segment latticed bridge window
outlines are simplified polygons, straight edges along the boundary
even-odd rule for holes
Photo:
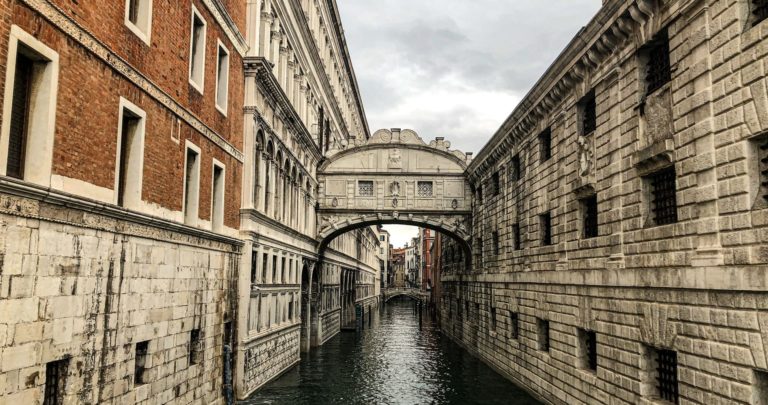
[[[417,195],[420,197],[432,197],[433,195],[433,182],[429,181],[421,181],[417,182]]]
[[[752,25],[756,25],[767,18],[768,18],[768,0],[752,0],[752,14],[753,18]]]
[[[647,94],[650,94],[662,87],[671,80],[670,55],[669,42],[667,32],[663,31],[656,36],[646,47],[647,66],[646,67],[646,76]]]
[[[359,181],[358,184],[358,192],[359,196],[373,196],[374,194],[374,185],[373,181]]]
[[[661,170],[648,176],[651,192],[651,207],[653,223],[656,225],[663,225],[677,222],[676,183],[676,176],[674,166]]]

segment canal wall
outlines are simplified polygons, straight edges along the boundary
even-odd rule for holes
[[[300,361],[300,325],[296,324],[273,331],[266,335],[260,336],[255,339],[256,344],[249,345],[245,352],[244,361],[244,373],[243,392],[249,394],[255,391],[268,382],[278,377]]]
[[[768,19],[761,19],[753,1],[699,0],[647,1],[607,0],[595,18],[578,34],[474,160],[467,171],[474,191],[472,268],[444,250],[442,318],[445,333],[550,404],[754,404],[768,397],[768,253],[768,211],[765,162],[768,125],[768,85],[764,63],[768,50]]]

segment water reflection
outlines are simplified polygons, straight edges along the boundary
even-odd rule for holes
[[[344,332],[303,358],[301,364],[248,399],[244,404],[313,404],[495,404],[536,405],[541,404],[525,392],[496,373],[484,364],[440,334],[435,325],[425,316],[421,325],[410,300],[389,302],[383,311],[375,312],[361,333]]]

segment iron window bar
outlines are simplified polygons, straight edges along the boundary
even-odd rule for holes
[[[662,349],[657,351],[657,383],[658,395],[665,400],[677,404],[679,403],[679,395],[677,369],[677,355],[675,351]]]
[[[541,237],[542,246],[547,246],[552,244],[551,218],[551,213],[548,213],[540,215],[540,219]]]
[[[511,176],[510,176],[512,181],[516,181],[520,180],[521,176],[521,166],[520,159],[519,155],[514,155],[516,156],[513,156],[510,163],[511,169]]]
[[[592,195],[583,199],[583,233],[585,238],[592,238],[598,236],[598,214],[597,195]]]
[[[519,223],[516,223],[512,225],[513,240],[513,249],[516,250],[520,250],[521,248],[521,236],[520,227]]]
[[[652,191],[652,211],[655,225],[663,225],[678,222],[676,196],[676,176],[674,166],[661,170],[655,173],[650,176],[650,183]]]
[[[594,90],[592,90],[583,98],[581,103],[582,107],[582,128],[583,132],[582,135],[586,135],[590,134],[596,130],[596,102]]]
[[[540,147],[540,152],[541,162],[544,162],[548,160],[552,157],[552,151],[551,128],[547,128],[539,135]]]
[[[550,347],[550,338],[549,321],[540,319],[539,321],[540,341],[540,350],[545,351],[549,351]]]
[[[65,381],[67,373],[68,359],[61,360],[50,362],[46,364],[45,379],[45,387],[43,401],[43,405],[61,405],[64,403]]]
[[[763,140],[763,142],[760,146],[760,166],[762,197],[768,203],[768,135]]]
[[[518,339],[519,335],[519,321],[518,314],[513,312],[510,315],[510,338],[513,339]]]
[[[586,342],[585,342],[587,358],[587,365],[590,370],[597,370],[597,349],[596,332],[592,331],[586,331],[585,336]]]
[[[647,47],[647,54],[648,60],[646,70],[646,74],[647,94],[650,94],[662,87],[671,80],[670,52],[668,36],[666,31],[661,31]]]

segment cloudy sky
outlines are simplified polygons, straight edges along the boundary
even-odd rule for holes
[[[414,129],[427,141],[443,135],[457,150],[478,152],[481,148],[579,29],[587,23],[600,7],[601,0],[337,0],[371,131],[393,127]],[[401,245],[410,235],[398,229],[395,246]]]

